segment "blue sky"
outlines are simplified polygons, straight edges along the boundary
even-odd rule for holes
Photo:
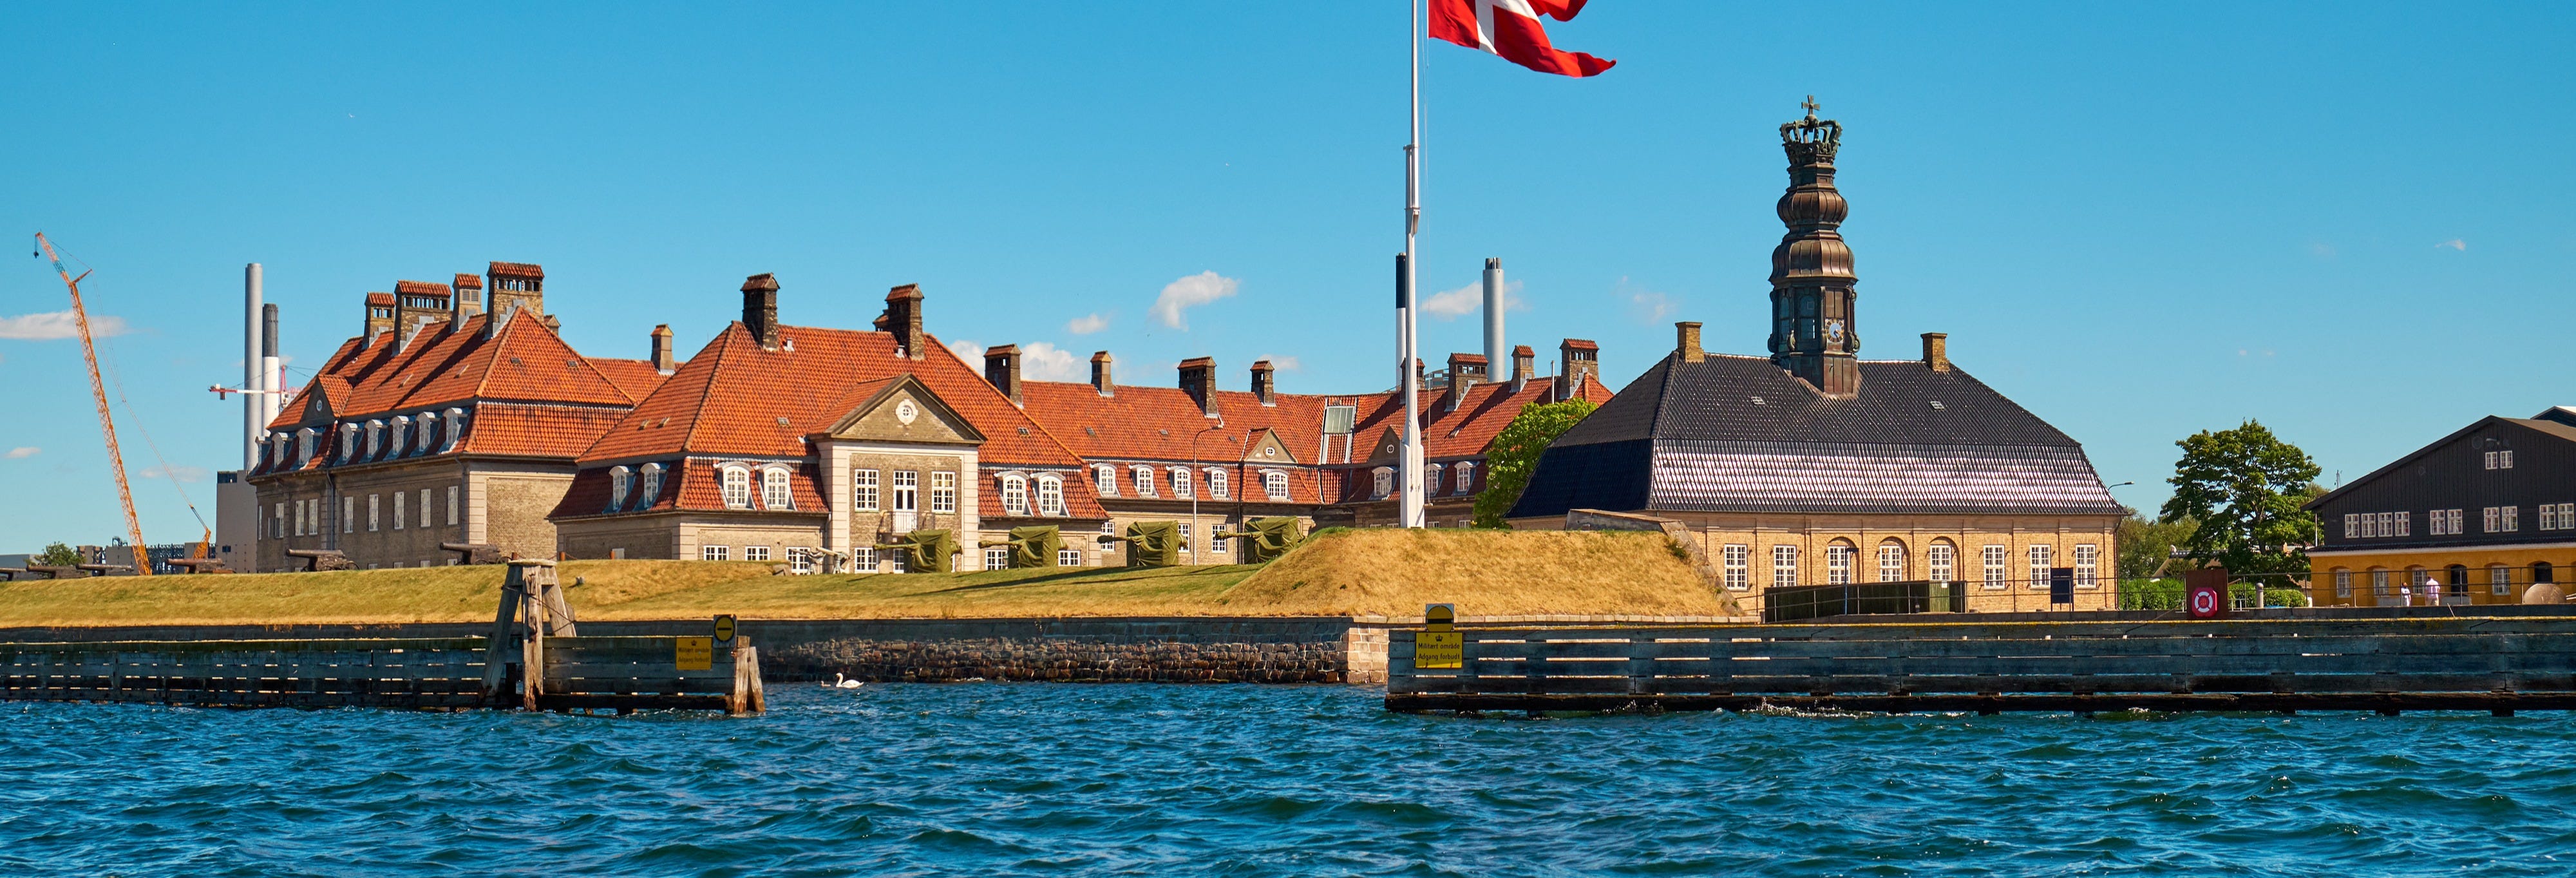
[[[180,488],[213,518],[210,472],[238,462],[238,411],[202,389],[238,380],[240,266],[262,261],[295,367],[310,367],[359,326],[361,293],[508,260],[546,265],[549,309],[583,352],[640,358],[658,322],[690,353],[737,313],[743,276],[775,271],[789,323],[864,327],[892,284],[922,283],[931,330],[946,340],[1115,352],[1124,382],[1169,383],[1174,361],[1213,354],[1230,386],[1254,357],[1293,358],[1283,390],[1372,391],[1392,383],[1391,257],[1400,247],[1404,3],[553,5],[541,9],[219,4],[16,6],[0,31],[2,231],[45,231],[92,269],[90,308],[125,328],[105,345],[130,408],[119,422],[150,540],[194,538]],[[2576,130],[2576,8],[2565,4],[1736,4],[1601,0],[1552,32],[1558,45],[1621,61],[1590,81],[1545,76],[1448,44],[1426,45],[1425,293],[1467,286],[1490,255],[1522,286],[1509,335],[1547,352],[1565,335],[1595,339],[1614,387],[1670,349],[1672,320],[1703,320],[1712,350],[1759,353],[1783,165],[1775,130],[1811,92],[1847,129],[1840,174],[1859,269],[1864,357],[1914,357],[1917,332],[1946,331],[1959,364],[2082,441],[2124,502],[2160,503],[2181,435],[2258,417],[2350,479],[2478,417],[2575,403],[2564,347],[2575,320],[2576,172],[2566,156]],[[41,260],[0,271],[0,551],[105,539],[122,530],[74,341],[39,338],[65,295]],[[1422,324],[1428,358],[1481,346],[1473,314]],[[1222,296],[1160,319],[1157,298],[1179,287]]]

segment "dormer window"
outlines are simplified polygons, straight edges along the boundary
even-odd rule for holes
[[[1053,516],[1062,516],[1067,514],[1064,500],[1063,485],[1061,478],[1051,475],[1039,476],[1036,481],[1038,507],[1040,515]]]
[[[657,502],[665,467],[657,463],[647,463],[641,469],[641,484],[638,490],[638,497],[633,509],[648,509]]]
[[[425,412],[415,418],[417,433],[414,445],[416,454],[428,454],[435,453],[435,434],[438,418],[435,413]]]
[[[1424,473],[1424,493],[1425,497],[1436,496],[1439,492],[1443,470],[1442,465],[1438,464],[1427,464]]]
[[[751,502],[750,475],[748,469],[739,465],[726,466],[720,471],[721,491],[725,506],[730,509],[749,509]]]
[[[1380,466],[1373,471],[1373,488],[1372,499],[1385,499],[1394,492],[1394,473],[1392,469]]]
[[[1229,495],[1228,475],[1225,470],[1218,468],[1211,468],[1206,472],[1208,494],[1213,499],[1227,499]]]
[[[298,463],[299,467],[310,464],[313,458],[319,451],[319,441],[320,431],[314,428],[305,428],[297,432],[298,442]]]
[[[1290,489],[1289,478],[1285,472],[1277,470],[1266,470],[1262,475],[1265,494],[1270,501],[1286,501],[1290,499]]]
[[[1092,468],[1095,481],[1095,489],[1101,497],[1115,497],[1119,495],[1116,468],[1110,464],[1097,464]]]
[[[1170,469],[1171,484],[1174,496],[1178,498],[1187,498],[1193,496],[1193,488],[1191,472],[1188,468],[1175,466]]]
[[[343,424],[339,426],[340,436],[339,462],[345,464],[353,461],[357,452],[357,442],[360,430],[359,426],[352,424]]]
[[[380,456],[384,447],[384,431],[385,423],[381,420],[371,420],[366,424],[367,439],[365,459],[372,460]]]
[[[1005,475],[1000,480],[1001,497],[1004,510],[1008,514],[1026,516],[1028,512],[1027,480],[1020,475]]]
[[[1476,464],[1471,461],[1463,461],[1456,464],[1453,493],[1457,495],[1466,495],[1471,493],[1476,468]]]
[[[1154,475],[1152,467],[1145,465],[1135,465],[1132,469],[1132,473],[1136,495],[1140,497],[1150,498],[1156,496]]]
[[[762,472],[762,508],[773,510],[789,510],[793,508],[788,471],[783,467],[769,467]]]
[[[617,512],[625,506],[630,493],[632,473],[627,466],[616,466],[609,469],[610,490],[611,496],[605,512]]]
[[[401,458],[412,429],[412,419],[407,416],[397,416],[390,422],[387,438],[387,458]]]

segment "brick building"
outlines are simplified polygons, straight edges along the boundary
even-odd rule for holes
[[[2529,593],[2535,602],[2552,602],[2567,591],[2569,569],[2576,566],[2576,407],[2559,406],[2527,418],[2485,417],[2305,504],[2321,523],[2320,544],[2309,550],[2312,596],[2316,605],[2387,606],[2430,603],[2436,585],[2445,604],[2521,603]]]

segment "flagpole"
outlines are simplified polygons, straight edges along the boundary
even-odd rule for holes
[[[1400,496],[1400,527],[1421,528],[1424,524],[1422,469],[1423,461],[1419,420],[1419,373],[1414,298],[1418,268],[1416,241],[1420,217],[1419,176],[1421,141],[1420,51],[1424,38],[1425,0],[1409,0],[1408,39],[1410,54],[1410,128],[1406,154],[1406,237],[1399,284],[1400,384],[1404,400]]]

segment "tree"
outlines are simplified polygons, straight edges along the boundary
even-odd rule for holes
[[[1486,448],[1486,489],[1475,498],[1474,521],[1478,527],[1505,527],[1504,517],[1522,494],[1543,452],[1557,437],[1593,412],[1599,406],[1587,400],[1577,399],[1554,403],[1526,405]]]
[[[83,563],[83,559],[73,547],[60,542],[56,542],[47,546],[32,562],[45,566],[65,567]]]
[[[2236,573],[2301,573],[2309,568],[2303,547],[2315,538],[2315,515],[2299,507],[2312,496],[2313,481],[2321,469],[2299,448],[2281,440],[2257,421],[2249,420],[2236,429],[2215,432],[2203,431],[2176,443],[2184,451],[2170,482],[2176,491],[2159,512],[2166,522],[2189,518],[2200,524],[2183,543],[2193,559],[2216,562]]]
[[[2157,575],[2158,571],[2166,567],[2173,548],[2186,545],[2198,526],[2198,521],[2186,517],[2178,520],[2152,520],[2135,510],[2129,510],[2129,514],[2118,526],[2116,536],[2118,577],[2124,580],[2143,580]]]

